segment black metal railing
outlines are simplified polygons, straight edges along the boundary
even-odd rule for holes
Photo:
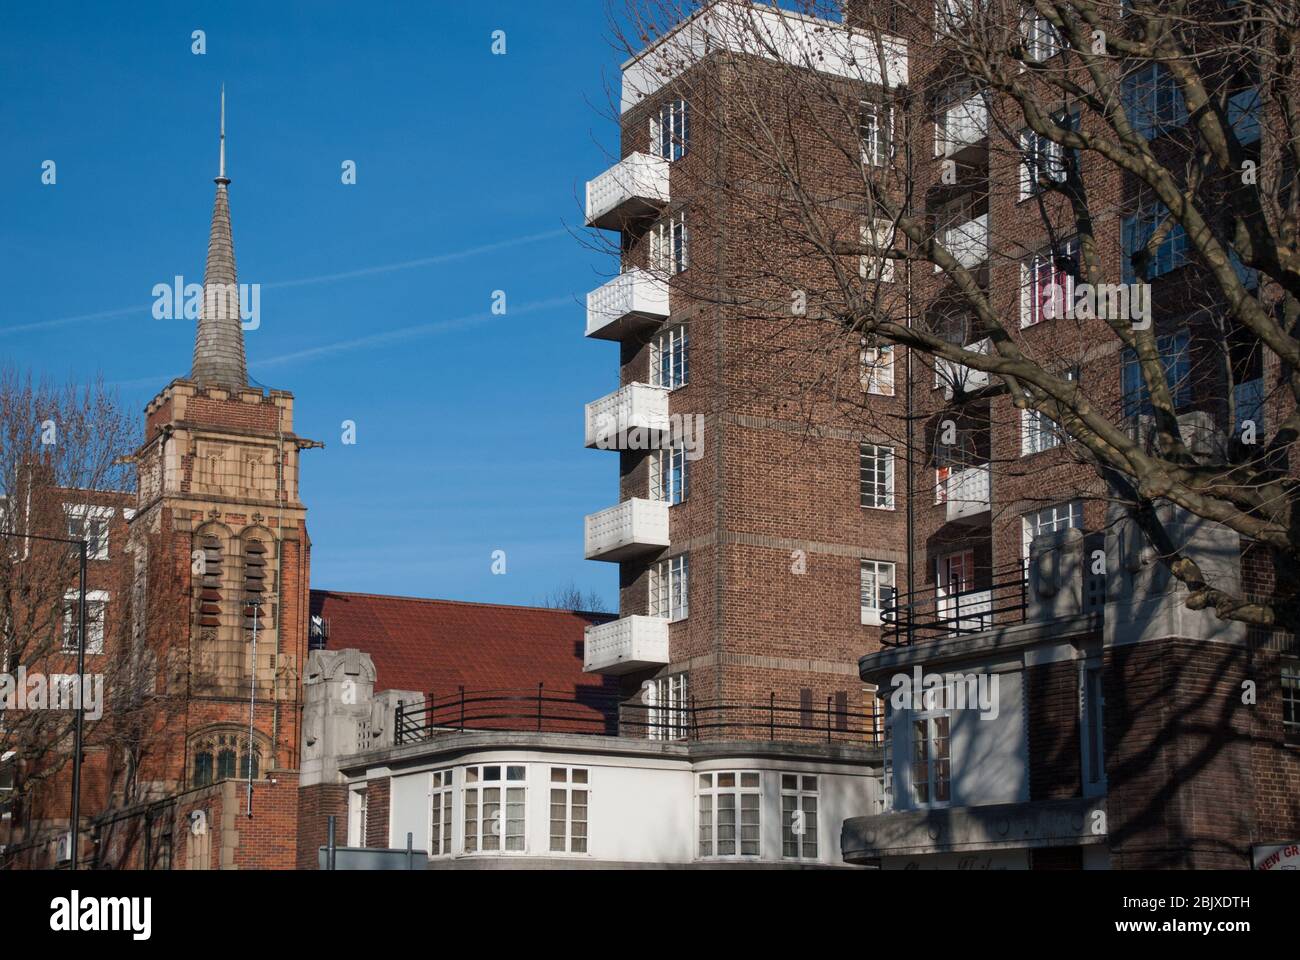
[[[950,593],[932,584],[911,594],[898,595],[891,605],[882,610],[882,645],[893,647],[975,633],[1000,625],[1024,622],[1028,603],[1028,585],[1024,564],[1018,563],[990,572],[983,578],[976,576],[976,586]]]
[[[822,700],[779,698],[772,692],[765,701],[716,700],[702,701],[690,697],[685,703],[647,704],[604,691],[548,692],[540,683],[536,688],[505,690],[458,690],[447,697],[427,697],[424,701],[397,704],[393,736],[397,745],[427,741],[444,734],[462,731],[524,731],[595,736],[600,735],[664,741],[736,740],[741,739],[814,741],[868,744],[881,741],[883,718],[876,699],[865,700],[866,710],[852,710],[845,701],[830,697]]]

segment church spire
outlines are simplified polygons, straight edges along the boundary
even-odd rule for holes
[[[191,379],[200,384],[239,389],[247,387],[247,373],[240,312],[240,299],[237,281],[228,196],[229,179],[225,167],[225,99],[223,86],[221,96],[219,164],[203,288],[204,294],[196,338]]]

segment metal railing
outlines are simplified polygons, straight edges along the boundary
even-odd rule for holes
[[[1024,565],[1018,562],[1012,566],[992,571],[984,578],[976,577],[977,586],[949,593],[933,584],[911,594],[898,595],[893,603],[882,611],[883,626],[881,638],[882,645],[894,647],[976,633],[994,626],[1024,622],[1028,603],[1028,584]]]
[[[755,739],[773,741],[813,741],[867,744],[881,741],[883,718],[876,699],[867,700],[868,710],[852,710],[845,701],[827,697],[823,707],[820,700],[779,698],[773,691],[765,701],[715,700],[703,701],[690,698],[683,704],[646,704],[603,691],[548,693],[541,683],[535,689],[495,690],[467,690],[461,686],[454,695],[396,705],[394,735],[396,746],[428,741],[441,735],[463,731],[524,731],[595,736],[620,736],[646,740],[687,741]]]

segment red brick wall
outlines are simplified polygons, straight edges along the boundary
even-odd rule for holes
[[[297,869],[317,869],[319,848],[328,844],[328,816],[336,816],[336,845],[345,847],[348,842],[348,787],[343,784],[317,784],[299,789],[297,831]]]

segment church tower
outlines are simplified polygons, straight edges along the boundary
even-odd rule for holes
[[[294,434],[292,393],[251,385],[247,372],[241,302],[234,252],[225,151],[225,103],[223,90],[219,165],[191,374],[171,382],[147,405],[145,444],[137,456],[138,506],[130,527],[138,603],[133,625],[137,650],[145,650],[151,666],[153,693],[170,704],[168,717],[159,721],[168,748],[146,751],[138,776],[156,796],[233,780],[266,779],[272,772],[298,769],[302,670],[307,654],[310,546],[299,488],[299,453],[315,444]]]

